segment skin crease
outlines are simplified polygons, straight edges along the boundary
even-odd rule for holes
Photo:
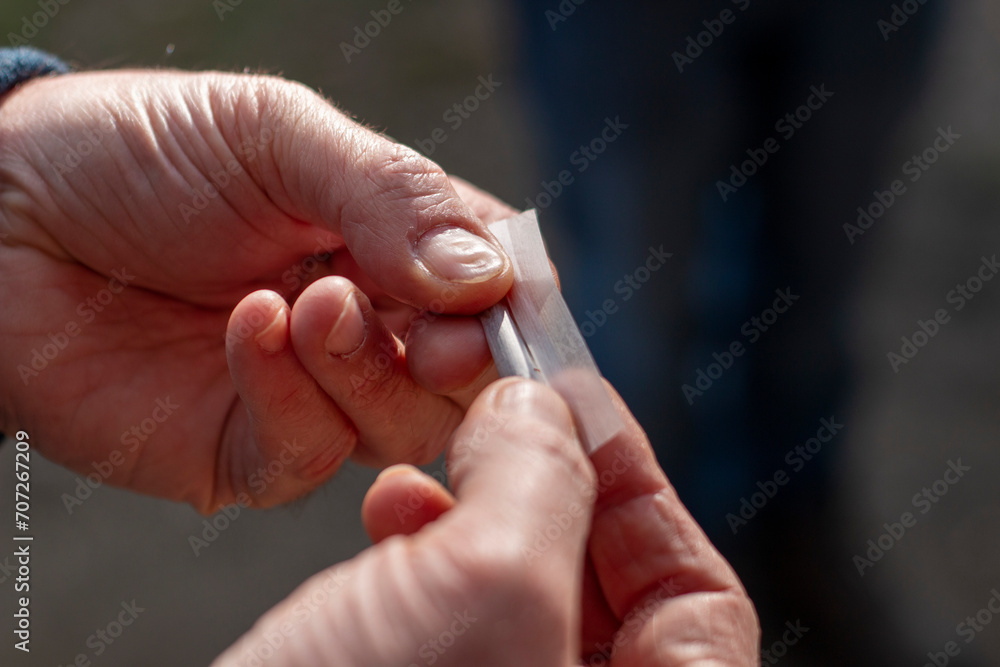
[[[0,430],[26,430],[38,451],[84,475],[101,471],[106,483],[191,504],[204,513],[243,498],[262,508],[294,500],[325,482],[348,456],[374,466],[429,462],[448,447],[448,471],[455,495],[413,468],[390,467],[368,492],[362,517],[377,546],[307,582],[265,617],[216,664],[241,665],[246,652],[281,637],[269,665],[424,665],[429,644],[458,623],[465,629],[436,665],[575,665],[617,643],[610,665],[758,665],[759,630],[752,605],[733,572],[676,498],[639,427],[616,398],[629,427],[588,461],[576,440],[569,410],[555,392],[534,383],[496,379],[481,328],[472,316],[503,297],[513,278],[505,257],[493,279],[451,283],[434,275],[418,254],[423,233],[441,226],[457,226],[492,242],[484,223],[511,215],[513,210],[417,155],[360,126],[301,85],[261,76],[115,71],[37,79],[0,98],[0,299],[7,306],[0,357]],[[525,554],[571,505],[575,518],[530,562]],[[24,382],[20,373],[44,350],[57,353]],[[422,501],[411,515],[398,510],[416,494]]]
[[[235,667],[265,656],[264,664],[281,667],[329,664],[374,667],[432,663],[441,667],[611,665],[615,667],[758,666],[759,629],[753,607],[735,574],[687,512],[659,468],[646,438],[617,395],[614,400],[628,426],[588,461],[575,437],[569,408],[551,389],[530,381],[508,378],[487,387],[471,406],[448,451],[447,467],[454,495],[429,476],[406,465],[385,470],[367,494],[362,515],[375,547],[310,579],[270,612],[214,663],[214,667]],[[548,532],[548,544],[537,541]]]
[[[349,289],[361,295],[371,343],[385,344],[404,332],[420,306],[435,304],[450,313],[476,313],[502,297],[512,281],[508,260],[494,280],[449,284],[433,276],[413,252],[421,230],[444,225],[467,228],[492,241],[482,221],[508,216],[512,210],[464,183],[451,183],[437,165],[355,124],[305,87],[270,77],[125,71],[68,75],[34,80],[0,99],[0,262],[2,299],[8,310],[0,359],[0,428],[26,430],[44,455],[83,474],[110,470],[106,483],[189,503],[204,513],[248,497],[255,506],[270,506],[300,497],[328,479],[348,455],[373,465],[430,461],[442,451],[463,410],[454,401],[422,389],[410,379],[402,349],[368,347],[347,360],[330,358],[321,344]],[[286,317],[271,332],[281,350],[265,352],[254,338],[283,311]],[[351,421],[364,412],[371,424],[393,418],[397,432],[374,432]],[[366,391],[339,402],[330,396],[351,396],[351,378],[365,378]],[[428,360],[447,372],[449,359]],[[196,201],[195,192],[218,194]]]

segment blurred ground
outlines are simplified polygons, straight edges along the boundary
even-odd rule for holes
[[[59,498],[74,491],[76,475],[36,457],[32,459],[33,591],[33,639],[30,657],[15,651],[6,639],[0,645],[0,665],[68,665],[82,652],[99,665],[158,667],[205,664],[250,627],[257,618],[312,574],[354,555],[369,544],[359,519],[361,500],[375,472],[348,466],[324,490],[289,508],[243,514],[196,557],[187,538],[204,533],[203,518],[189,508],[103,487],[70,515]],[[411,4],[348,65],[339,44],[353,39],[354,28],[371,20],[368,12],[385,4],[355,2],[243,3],[220,17],[209,0],[121,2],[70,0],[29,43],[86,67],[152,67],[248,69],[281,73],[318,89],[359,118],[412,145],[444,124],[442,113],[474,92],[480,75],[492,74],[502,85],[432,155],[451,170],[511,201],[529,188],[532,151],[522,124],[521,101],[507,73],[513,38],[502,11],[492,2]],[[101,640],[90,636],[116,618],[123,600],[146,610],[98,657]],[[34,2],[6,1],[0,7],[0,42],[8,44],[7,32],[21,33],[24,17],[40,10]],[[9,620],[14,610],[13,580],[0,581],[0,616]],[[13,448],[0,447],[0,488],[13,479]],[[0,515],[12,516],[12,493],[0,496]]]
[[[989,623],[990,611],[969,623],[1000,588],[1000,451],[998,447],[1000,380],[1000,284],[990,280],[958,311],[964,298],[956,286],[976,277],[984,258],[1000,257],[1000,131],[996,111],[1000,102],[1000,17],[994,3],[980,0],[956,4],[946,39],[934,57],[929,84],[885,156],[885,184],[900,176],[899,166],[930,145],[941,126],[962,136],[870,231],[854,243],[870,255],[851,325],[855,363],[862,372],[839,477],[842,502],[848,522],[840,557],[846,565],[886,531],[883,522],[898,522],[903,512],[913,512],[918,522],[862,577],[867,592],[885,605],[882,634],[900,636],[911,651],[904,657],[913,665],[928,661],[927,652],[940,653],[948,641],[955,641],[962,651],[948,665],[1000,665],[1000,623]],[[938,309],[947,309],[951,318],[912,360],[894,373],[886,354],[902,350],[902,335],[913,339],[920,320],[929,320]],[[913,497],[928,488],[935,497],[946,485],[933,485],[958,460],[970,469],[937,500]],[[847,567],[845,576],[857,577],[857,571]],[[978,287],[973,279],[968,294]]]

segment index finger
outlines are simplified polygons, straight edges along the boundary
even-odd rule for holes
[[[607,602],[617,618],[624,621],[640,609],[646,611],[639,626],[627,622],[621,631],[635,634],[615,640],[620,646],[622,664],[648,664],[654,655],[658,664],[684,665],[712,659],[727,665],[756,664],[759,632],[754,609],[737,576],[685,508],[657,462],[650,443],[618,395],[609,387],[617,408],[627,427],[591,456],[598,476],[597,497],[589,546],[596,573]]]

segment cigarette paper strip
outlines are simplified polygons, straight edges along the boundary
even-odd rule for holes
[[[588,453],[593,453],[621,430],[624,424],[612,403],[595,362],[554,280],[534,209],[492,224],[489,229],[498,238],[514,265],[515,283],[504,301],[484,313],[481,318],[497,368],[503,376],[516,375],[533,378],[552,386],[568,403],[574,415],[581,441]]]

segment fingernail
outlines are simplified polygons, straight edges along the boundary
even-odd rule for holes
[[[502,273],[506,265],[506,260],[497,247],[486,240],[464,229],[456,227],[440,227],[431,230],[423,235],[417,244],[416,251],[424,265],[434,274],[445,281],[463,283],[477,283],[486,281]]]
[[[285,349],[287,342],[288,322],[287,320],[288,316],[284,308],[280,308],[272,320],[266,327],[256,334],[254,338],[259,347],[266,352],[271,353],[278,353]]]
[[[330,354],[338,356],[347,356],[359,349],[365,340],[366,334],[366,328],[363,314],[353,291],[347,297],[341,309],[341,314],[331,329],[325,342],[326,349]]]

